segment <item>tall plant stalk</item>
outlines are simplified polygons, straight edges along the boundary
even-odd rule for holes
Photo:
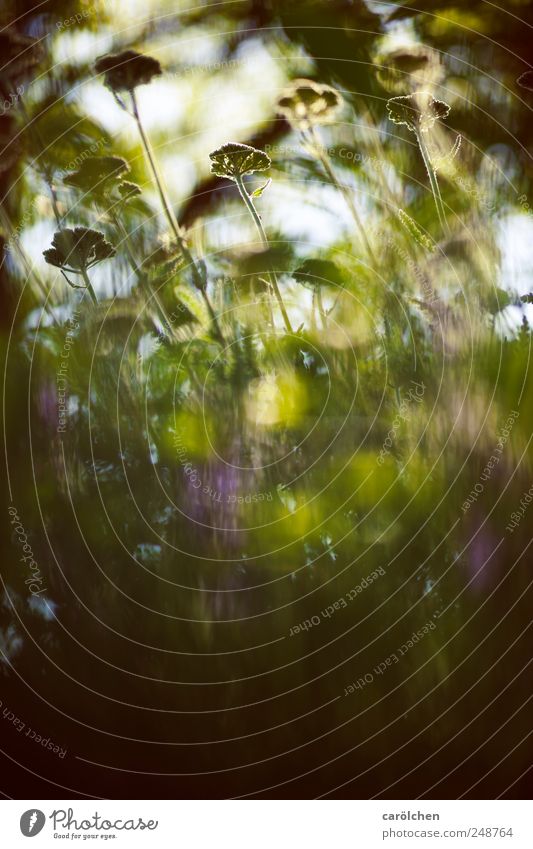
[[[92,302],[96,305],[98,304],[98,300],[94,289],[87,272],[85,268],[81,268],[80,272],[85,284],[85,286],[91,298]]]
[[[302,132],[303,137],[308,146],[321,164],[330,182],[333,186],[343,197],[347,205],[365,246],[365,249],[372,264],[377,265],[377,260],[369,240],[365,227],[356,207],[351,193],[349,189],[339,181],[336,174],[328,154],[321,143],[314,126],[311,124],[307,131]]]
[[[193,257],[186,243],[185,238],[173,212],[171,204],[167,196],[151,143],[142,123],[138,107],[135,90],[131,88],[130,93],[132,104],[132,109],[142,143],[158,192],[165,216],[174,235],[180,251],[185,262],[192,270],[196,288],[200,291],[209,314],[216,337],[221,344],[225,344],[217,317],[206,289],[206,282]]]
[[[249,194],[245,186],[241,175],[237,174],[234,178],[240,194],[252,218],[260,236],[262,244],[267,248],[269,247],[269,242],[262,224],[261,219]],[[292,334],[292,328],[279,287],[276,274],[273,271],[268,273],[269,282],[277,300],[282,316],[286,330]]]
[[[449,234],[449,229],[436,173],[431,162],[431,158],[425,141],[421,132],[417,130],[416,136],[424,163],[430,182],[431,188],[435,203],[440,224],[445,232]]]

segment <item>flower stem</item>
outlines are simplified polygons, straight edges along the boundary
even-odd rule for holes
[[[365,227],[356,207],[349,189],[340,183],[334,170],[329,157],[316,133],[315,127],[311,126],[309,130],[309,138],[310,146],[314,154],[322,165],[330,182],[343,196],[362,239],[368,256],[374,265],[377,265],[377,260],[370,243]]]
[[[443,203],[437,177],[432,165],[430,156],[424,139],[421,132],[417,130],[416,135],[417,139],[424,163],[430,182],[439,220],[442,227],[446,234],[449,234],[449,228],[447,222]]]
[[[93,287],[85,268],[81,268],[81,274],[83,278],[85,285],[93,302],[93,304],[98,305],[98,301]]]
[[[175,217],[168,199],[150,141],[145,131],[140,116],[135,92],[133,88],[130,92],[132,104],[133,114],[158,192],[165,216],[173,233],[186,265],[192,269],[195,285],[200,291],[208,310],[217,339],[224,345],[224,338],[219,325],[218,320],[206,291],[206,281],[197,266],[187,245],[182,231]]]
[[[258,231],[263,245],[268,249],[269,243],[259,215],[248,192],[245,187],[241,176],[237,175],[235,179],[239,192],[247,208],[250,213]],[[293,333],[292,328],[278,284],[275,272],[269,272],[268,277],[278,303],[286,329],[289,333]]]

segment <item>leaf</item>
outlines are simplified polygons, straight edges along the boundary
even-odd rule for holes
[[[501,311],[510,305],[514,305],[515,302],[508,292],[498,287],[494,287],[488,294],[487,301],[487,306],[490,313],[494,315]]]
[[[407,126],[411,132],[426,132],[439,120],[446,118],[451,111],[451,107],[443,101],[437,100],[428,92],[420,91],[410,95],[391,98],[386,105],[389,119],[395,124]]]
[[[226,143],[218,149],[210,153],[211,165],[211,172],[220,177],[225,177],[232,180],[254,172],[267,170],[271,165],[270,157],[266,153],[246,144],[234,143]]]
[[[98,263],[115,255],[115,248],[105,238],[104,234],[85,227],[77,227],[73,229],[67,228],[55,232],[52,242],[52,247],[44,251],[43,255],[47,263],[56,267],[77,272],[85,270]]]
[[[140,187],[135,183],[128,181],[121,181],[118,186],[118,191],[122,199],[125,200],[138,196],[142,193]]]
[[[403,210],[400,209],[398,211],[398,217],[405,228],[416,241],[430,252],[434,252],[435,247],[431,241],[420,229],[414,220]]]
[[[307,259],[293,272],[293,276],[298,282],[312,286],[328,284],[341,288],[343,287],[343,277],[342,273],[336,264],[330,260],[320,259]]]
[[[77,169],[88,156],[95,156],[105,151],[111,143],[110,137],[96,122],[82,114],[75,103],[50,96],[37,102],[30,112],[30,124],[36,126],[36,132],[28,138],[30,152],[40,170],[54,172],[60,171],[62,176]]]
[[[446,165],[451,163],[458,153],[462,143],[462,137],[459,133],[450,151],[446,155],[435,157],[432,156],[431,161],[432,166],[435,173],[440,170]]]
[[[68,174],[64,179],[64,184],[77,188],[86,193],[93,192],[97,194],[102,194],[109,188],[109,184],[118,180],[129,171],[129,165],[123,158],[114,156],[104,156],[102,157],[88,157],[84,159],[78,170]]]
[[[253,198],[260,197],[269,186],[272,181],[270,177],[265,184],[263,186],[259,187],[252,192],[250,196]]]

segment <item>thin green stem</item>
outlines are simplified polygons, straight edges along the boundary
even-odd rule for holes
[[[131,244],[130,236],[122,222],[111,207],[108,211],[115,228],[120,235],[126,252],[131,269],[136,276],[142,289],[148,301],[153,300],[156,306],[156,310],[161,320],[173,338],[176,338],[174,329],[168,317],[164,306],[159,297],[157,292],[150,290],[147,281],[146,276],[139,266],[135,258]]]
[[[200,291],[212,322],[215,336],[222,346],[225,346],[225,340],[220,328],[218,320],[214,309],[208,294],[205,287],[200,289]]]
[[[93,304],[98,305],[98,301],[94,289],[87,273],[86,269],[82,268],[81,270],[81,274],[83,278],[86,287],[93,302]]]
[[[362,239],[368,256],[373,264],[377,266],[377,260],[369,240],[365,227],[356,207],[349,189],[344,185],[340,183],[330,160],[329,156],[317,135],[315,129],[312,125],[309,130],[309,136],[310,146],[315,155],[323,167],[330,182],[343,196]]]
[[[431,188],[435,203],[440,224],[446,234],[449,234],[449,229],[446,218],[444,207],[436,174],[431,162],[431,159],[425,141],[421,132],[416,130],[416,136],[430,182]]]
[[[327,323],[326,319],[326,315],[323,303],[322,296],[321,287],[318,283],[316,287],[317,297],[317,304],[322,323],[323,328],[326,329]]]
[[[247,190],[240,175],[237,175],[235,179],[239,192],[247,208],[251,215],[260,236],[263,245],[268,249],[269,243],[259,215]],[[286,330],[292,334],[292,328],[278,284],[275,272],[271,271],[268,275],[271,287],[278,302],[285,326]]]
[[[218,320],[206,291],[206,282],[195,261],[187,245],[182,231],[175,217],[169,200],[167,196],[151,144],[140,117],[135,92],[132,88],[130,92],[132,104],[133,114],[158,192],[165,216],[173,233],[186,265],[192,269],[195,285],[200,291],[208,309],[217,340],[224,344],[224,338],[220,328]]]

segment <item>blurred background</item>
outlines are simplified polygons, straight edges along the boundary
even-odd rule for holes
[[[487,2],[378,3],[371,0],[63,3],[46,0],[36,6],[6,1],[0,14],[0,339],[3,360],[4,522],[1,559],[0,674],[2,793],[15,798],[274,798],[466,798],[524,797],[530,785],[531,609],[532,390],[530,368],[533,297],[532,139],[533,73],[529,66],[533,8],[530,0],[508,0],[504,9]],[[45,260],[55,233],[78,227],[102,234],[115,251],[92,266]],[[155,58],[161,70],[131,92],[112,88],[94,66],[100,57],[129,50]],[[246,175],[243,196],[236,181],[212,174],[210,154],[229,141],[249,145],[269,155],[269,168]],[[119,156],[112,173],[89,182],[83,168]],[[323,113],[310,114],[292,82],[304,79]],[[419,91],[432,98],[422,110]]]

